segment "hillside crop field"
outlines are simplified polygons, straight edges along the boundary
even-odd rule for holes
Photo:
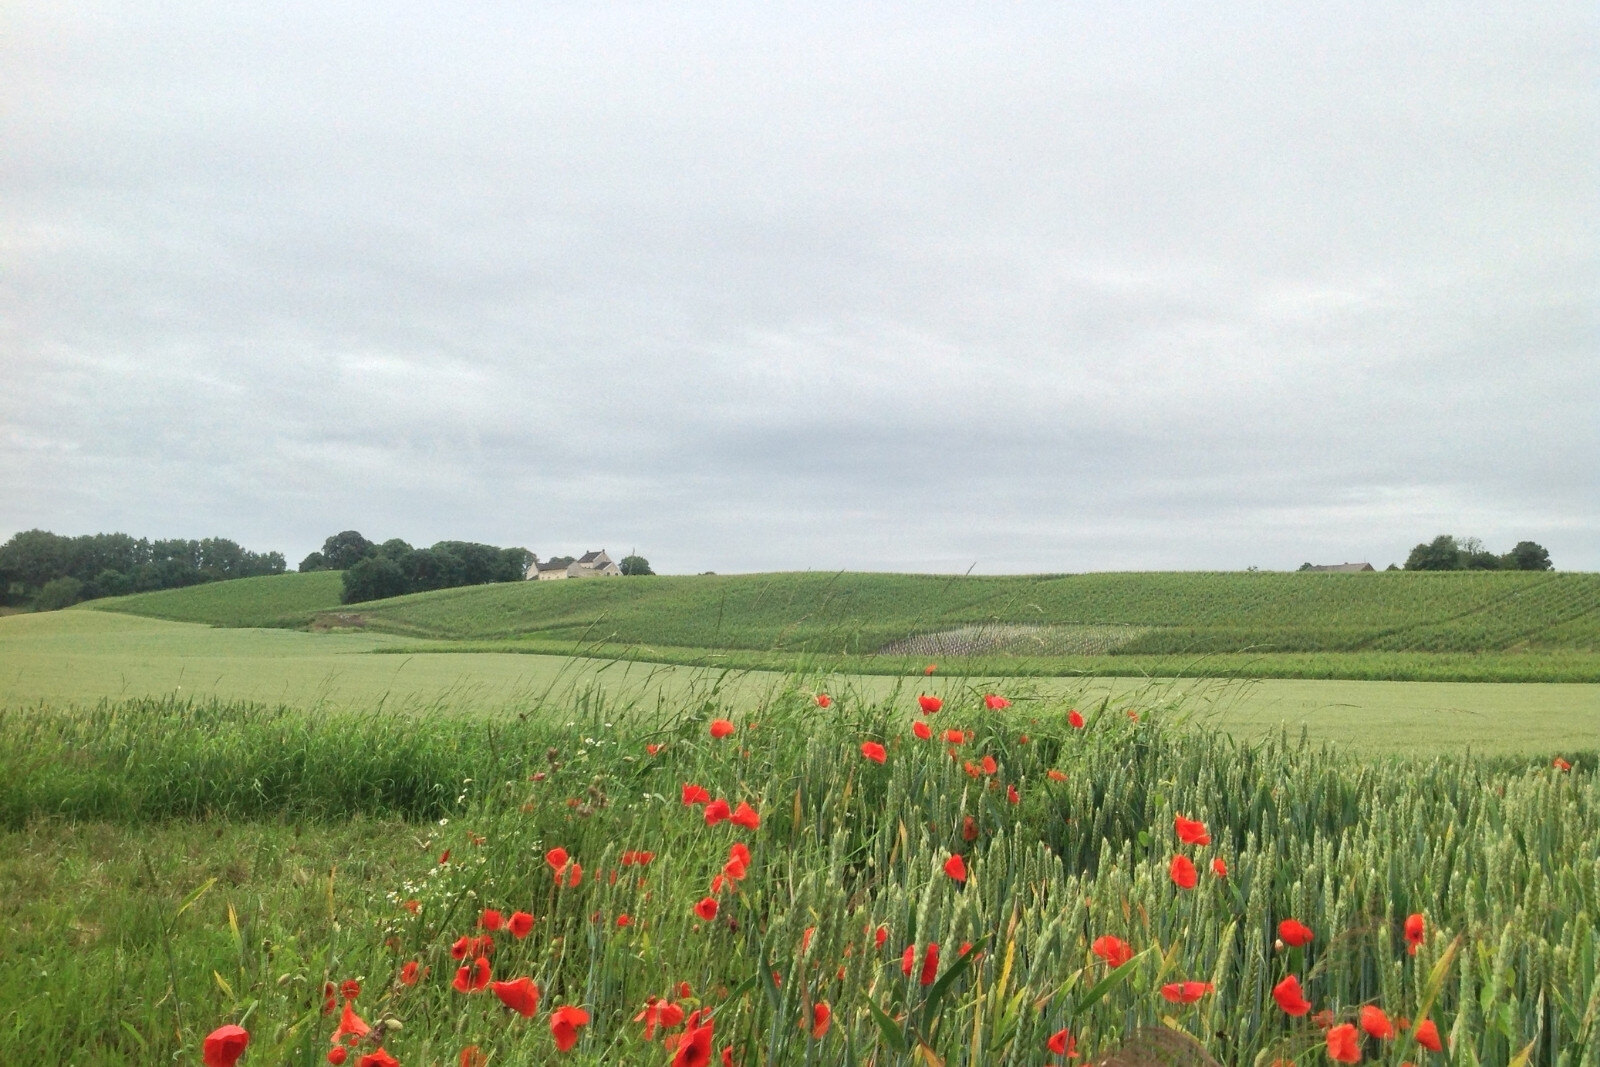
[[[972,673],[1347,678],[1379,680],[1600,681],[1600,575],[1516,572],[1382,572],[1371,574],[1261,573],[1162,573],[997,577],[804,573],[511,583],[439,591],[338,608],[336,578],[326,573],[279,576],[96,602],[91,607],[222,625],[335,626],[457,642],[460,650],[573,654],[576,650],[668,662],[789,670],[801,655],[822,656],[857,673],[903,674],[919,660],[936,659]]]
[[[1190,722],[1181,702],[1074,709],[1062,701],[1004,705],[951,682],[915,679],[948,699],[931,711],[907,691],[881,702],[842,696],[822,708],[810,681],[796,678],[752,704],[711,695],[670,708],[621,709],[596,696],[521,717],[316,712],[191,701],[126,701],[91,710],[9,709],[0,721],[0,905],[9,935],[0,957],[0,1063],[197,1064],[204,1041],[249,1040],[242,1064],[532,1065],[867,1064],[901,1067],[1095,1063],[1121,1049],[1126,1063],[1323,1064],[1334,1051],[1356,1063],[1592,1065],[1600,1061],[1600,800],[1593,753],[1551,759],[1355,755],[1290,740],[1237,742]],[[1176,1062],[1147,1058],[1158,1045],[1183,1052]]]
[[[156,618],[231,627],[300,627],[317,611],[338,611],[342,586],[341,572],[324,571],[239,579],[92,601],[82,607],[122,612]]]

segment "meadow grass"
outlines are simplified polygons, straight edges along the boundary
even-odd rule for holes
[[[618,705],[658,707],[694,702],[710,687],[732,694],[748,707],[789,679],[785,672],[668,665],[651,660],[485,653],[442,654],[431,650],[455,645],[423,645],[386,635],[211,628],[109,613],[71,611],[0,618],[0,707],[92,707],[103,699],[170,698],[415,716],[515,716],[540,706],[565,707],[593,686]],[[1212,727],[1240,737],[1258,737],[1286,727],[1358,752],[1556,753],[1600,735],[1600,687],[1593,684],[1499,684],[1271,679],[1096,677],[1004,678],[1004,663],[989,661],[976,671],[958,661],[921,684],[945,694],[1003,687],[1027,704],[1049,699],[1091,704],[1107,697],[1127,705],[1180,695],[1192,709],[1204,710]],[[902,676],[849,673],[852,661],[807,656],[815,683],[867,700],[884,700],[911,683]],[[414,645],[405,655],[363,655],[388,649],[396,641]]]
[[[377,1036],[404,1067],[454,1062],[472,1044],[497,1064],[669,1064],[672,1055],[632,1020],[653,995],[714,1011],[714,1045],[742,1064],[1047,1064],[1049,1035],[1068,1027],[1088,1063],[1148,1026],[1189,1032],[1223,1063],[1324,1062],[1320,1028],[1280,1012],[1269,990],[1288,973],[1299,977],[1312,1004],[1344,1024],[1363,1003],[1436,1024],[1452,1051],[1445,1060],[1417,1049],[1411,1032],[1365,1049],[1380,1062],[1595,1064],[1600,1003],[1600,799],[1593,753],[1570,753],[1571,771],[1517,757],[1360,758],[1295,737],[1233,742],[1176,702],[1147,702],[1135,720],[1107,702],[1074,729],[1061,702],[988,710],[977,693],[952,692],[931,727],[972,732],[955,745],[914,737],[911,690],[879,702],[848,695],[819,709],[812,679],[796,678],[740,708],[717,690],[668,708],[614,707],[601,695],[506,724],[173,703],[111,705],[71,726],[44,712],[0,718],[0,807],[12,814],[0,868],[10,935],[0,956],[0,1063],[194,1063],[202,1035],[226,1021],[246,1025],[253,1043],[244,1063],[323,1064],[337,1017],[321,1013],[324,982],[361,981],[360,1014],[401,1024]],[[529,975],[544,993],[541,1014],[525,1021],[487,993],[456,993],[451,945],[477,933],[483,908],[534,915],[525,940],[499,933],[487,964],[496,978]],[[684,782],[759,812],[759,826],[708,825],[703,808],[681,802]],[[571,1053],[554,1051],[546,1014],[555,1004],[582,1005],[592,1017]],[[1277,923],[1293,916],[1316,931],[1306,948],[1276,950]],[[1125,939],[1134,959],[1113,970],[1090,950],[1102,935]],[[1193,1006],[1168,1003],[1160,986],[1185,979],[1213,985]],[[1212,843],[1182,846],[1172,831],[1176,814],[1205,821]],[[1175,887],[1168,866],[1180,852],[1201,868],[1197,889]],[[545,854],[562,847],[587,873],[557,883]],[[1412,912],[1426,919],[1418,953],[1407,954],[1400,924]],[[825,1034],[800,1025],[822,1001],[833,1011]],[[735,879],[725,865],[734,841],[752,854]],[[941,949],[928,986],[918,981],[930,941]],[[97,778],[128,778],[110,809]],[[707,722],[730,715],[735,736],[713,740]],[[407,961],[429,969],[413,986],[398,980]],[[863,740],[885,745],[883,765],[862,758]],[[964,883],[944,871],[953,854],[965,857]],[[691,910],[707,896],[719,901],[714,920]],[[624,866],[624,854],[651,851],[649,866]]]

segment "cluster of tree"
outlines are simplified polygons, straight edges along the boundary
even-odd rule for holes
[[[655,573],[651,568],[647,559],[636,554],[630,554],[622,559],[618,564],[620,572],[625,576],[653,576]]]
[[[36,529],[18,533],[0,547],[0,603],[30,604],[39,610],[53,610],[82,600],[198,584],[213,581],[284,573],[286,561],[280,552],[256,553],[225,538],[150,540],[117,533],[70,537]]]
[[[533,556],[526,549],[501,547],[461,541],[442,541],[428,548],[415,548],[397,537],[376,545],[355,531],[345,531],[327,538],[321,551],[309,554],[299,567],[299,571],[343,570],[342,601],[347,604],[452,587],[522,580]]]
[[[1496,554],[1486,549],[1479,539],[1470,537],[1459,540],[1450,535],[1441,534],[1428,543],[1417,544],[1411,551],[1404,565],[1405,570],[1445,571],[1464,570],[1513,570],[1542,571],[1554,569],[1548,551],[1533,541],[1521,541],[1509,552]]]

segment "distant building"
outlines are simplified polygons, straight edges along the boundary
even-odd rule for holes
[[[1308,564],[1300,570],[1314,572],[1341,572],[1348,573],[1371,572],[1375,570],[1372,564],[1365,562],[1359,563],[1346,563],[1326,565],[1316,565]]]
[[[620,567],[602,550],[588,552],[576,560],[558,558],[541,563],[535,555],[525,573],[525,580],[550,580],[621,575]]]

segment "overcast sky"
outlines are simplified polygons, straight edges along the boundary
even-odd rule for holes
[[[675,4],[17,2],[0,22],[0,538],[22,529],[229,538],[297,560],[333,532],[523,545],[543,555],[638,550],[663,572],[835,569],[1002,572],[1242,568],[1369,560],[1381,568],[1438,532],[1545,544],[1560,569],[1600,569],[1600,9],[1591,1],[1526,4]]]

